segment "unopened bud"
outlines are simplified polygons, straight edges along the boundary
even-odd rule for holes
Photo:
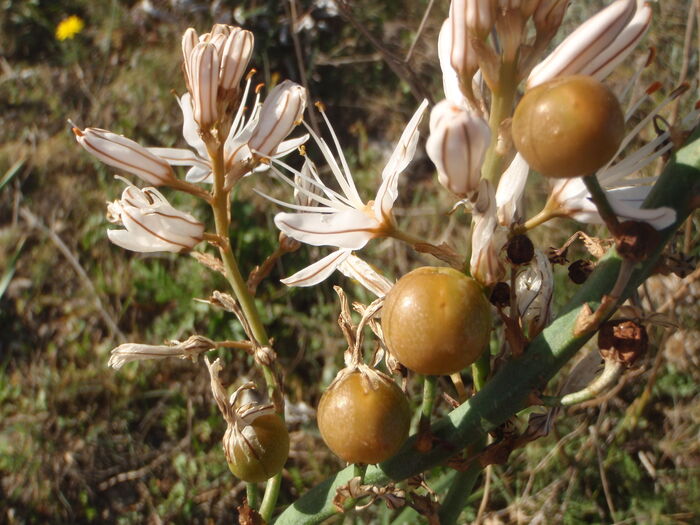
[[[508,243],[506,250],[507,256],[510,262],[515,265],[520,265],[529,263],[532,259],[534,255],[534,246],[531,240],[525,234],[520,234],[511,238]]]
[[[601,326],[598,335],[598,347],[603,358],[607,360],[613,360],[624,364],[630,366],[647,351],[648,345],[648,335],[645,327],[631,320],[618,320],[605,321]]]
[[[202,131],[208,131],[218,119],[217,97],[219,72],[219,58],[216,46],[210,43],[203,42],[197,44],[191,52],[188,66],[186,70],[189,76],[188,83],[192,99],[194,119]]]
[[[233,27],[225,40],[220,53],[220,65],[219,86],[225,90],[237,89],[241,79],[245,73],[247,67],[253,52],[254,38],[252,33],[237,27]]]
[[[96,128],[87,128],[83,130],[74,127],[73,131],[79,144],[91,154],[108,165],[121,169],[137,176],[145,182],[154,186],[164,185],[175,178],[172,168],[165,160],[155,155],[134,141],[123,136],[104,130]]]
[[[533,19],[537,33],[544,35],[552,35],[557,31],[560,26],[569,3],[569,0],[540,0],[533,14]]]
[[[285,80],[271,91],[262,106],[258,123],[248,143],[249,148],[258,155],[266,157],[274,154],[278,146],[301,121],[306,104],[306,92],[303,87],[289,80]]]
[[[481,168],[485,154],[490,142],[491,133],[488,124],[477,114],[447,100],[437,104],[431,112],[430,125],[430,135],[426,144],[426,151],[438,170],[438,180],[443,186],[459,196],[465,196],[477,190],[481,176]]]
[[[483,40],[488,36],[495,23],[495,12],[497,3],[492,0],[453,0],[450,7],[450,12],[449,16],[465,28],[463,29],[469,32],[470,36]]]

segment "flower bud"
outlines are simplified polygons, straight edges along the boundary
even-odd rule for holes
[[[495,23],[495,10],[497,2],[490,0],[452,0],[449,15],[453,19],[459,27],[458,32],[464,31],[470,33],[466,38],[473,37],[483,40],[488,36]],[[464,37],[459,35],[460,39]]]
[[[72,128],[79,144],[96,158],[109,165],[136,175],[147,183],[156,186],[164,185],[175,178],[172,169],[165,160],[153,154],[139,144],[132,140],[108,131],[96,128],[87,128],[83,130]]]
[[[544,38],[549,41],[549,35],[553,35],[557,31],[560,26],[569,3],[569,0],[539,0],[533,14],[533,19],[537,33],[541,35],[548,35]]]
[[[140,189],[134,186],[128,186],[122,194],[121,199],[108,204],[108,218],[110,222],[123,225],[124,230],[108,230],[108,238],[115,244],[127,250],[146,253],[164,251],[176,253],[190,250],[201,241],[204,231],[204,224],[197,220],[193,216],[172,207],[162,194],[153,188]]]
[[[245,73],[248,64],[252,55],[254,42],[254,38],[252,33],[237,27],[233,27],[225,40],[220,52],[220,65],[219,86],[225,90],[237,89],[241,79]]]
[[[445,100],[437,104],[431,112],[430,125],[430,135],[426,144],[426,151],[438,170],[438,180],[445,187],[459,196],[468,195],[477,189],[481,176],[481,166],[490,141],[490,130],[488,124],[474,112]]]
[[[204,42],[195,45],[189,57],[189,63],[186,69],[188,76],[188,84],[192,99],[194,118],[201,131],[208,131],[218,119],[217,97],[219,72],[219,56],[215,45]]]
[[[264,157],[272,155],[280,144],[301,121],[306,103],[306,93],[303,87],[286,79],[271,91],[262,106],[258,123],[253,131],[248,143],[249,148],[255,153]]]
[[[472,250],[470,262],[470,269],[472,276],[484,286],[490,286],[502,280],[505,275],[505,266],[501,256],[501,252],[507,241],[508,230],[499,226],[496,211],[494,191],[488,180],[481,180],[478,192],[478,197],[473,209]]]
[[[583,23],[572,33],[546,58],[532,70],[527,82],[527,87],[531,88],[556,77],[579,74],[592,76],[598,80],[604,79],[634,48],[644,35],[651,21],[651,7],[647,4],[637,9],[637,0],[617,0]],[[537,12],[534,18],[537,25]]]

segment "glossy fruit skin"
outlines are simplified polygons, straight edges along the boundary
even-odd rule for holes
[[[229,450],[228,459],[229,468],[235,476],[246,482],[259,482],[267,480],[281,471],[289,455],[289,435],[285,424],[279,415],[273,413],[261,415],[254,419],[252,423],[243,428],[242,434],[245,439],[237,439]],[[248,448],[249,454],[246,454],[245,447],[252,446],[252,450]]]
[[[320,433],[328,447],[339,457],[349,463],[375,464],[383,461],[394,455],[407,439],[410,425],[411,413],[407,398],[398,386],[387,376],[382,375],[385,379],[375,382],[374,389],[361,372],[353,372],[338,380],[322,395],[317,412],[317,419]]]
[[[527,91],[516,108],[512,122],[512,135],[516,148],[533,169],[548,177],[567,178],[592,174],[605,165],[614,155],[624,137],[624,115],[617,99],[610,89],[591,77],[579,75],[553,79]]]
[[[382,312],[382,325],[385,341],[390,351],[404,366],[419,373],[431,375],[444,375],[458,372],[475,361],[488,345],[491,328],[490,305],[480,286],[475,280],[452,268],[421,267],[405,275],[397,282],[386,296]]]

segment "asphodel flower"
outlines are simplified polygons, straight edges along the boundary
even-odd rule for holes
[[[457,105],[444,99],[433,107],[430,117],[430,135],[426,144],[426,152],[438,169],[438,180],[443,186],[463,198],[478,188],[481,175],[481,167],[491,139],[491,133],[488,124],[481,116],[462,105]]]
[[[252,55],[254,43],[254,37],[251,32],[238,27],[221,24],[215,24],[211,32],[198,36],[196,31],[192,28],[187,29],[183,35],[182,46],[186,77],[189,86],[190,74],[189,70],[192,53],[197,44],[205,42],[211,43],[217,51],[219,65],[218,76],[218,87],[225,91],[238,89]]]
[[[185,140],[192,150],[183,148],[149,148],[149,151],[172,165],[191,166],[186,175],[186,181],[196,183],[213,183],[211,162],[206,145],[199,133],[197,124],[194,119],[191,95],[187,92],[178,100],[183,116],[183,124],[182,133]],[[248,143],[258,124],[262,106],[258,92],[247,120],[245,116],[245,105],[241,104],[230,127],[229,132],[224,142],[224,170],[226,174],[235,172],[243,168],[248,172],[246,168],[254,157]],[[309,135],[305,134],[300,137],[281,141],[268,157],[275,159],[286,155],[295,150],[308,140]],[[243,103],[249,94],[250,78],[246,84],[242,99]]]
[[[269,157],[275,153],[283,141],[297,125],[301,123],[306,105],[306,90],[301,86],[289,80],[286,80],[273,89],[263,103],[257,123],[248,142],[248,146],[253,153],[262,157]]]
[[[471,246],[470,271],[473,277],[485,286],[490,286],[502,280],[505,274],[504,248],[508,240],[508,229],[499,224],[498,219],[495,192],[489,181],[482,179],[476,200],[473,206],[472,213],[473,220]]]
[[[141,189],[128,184],[120,199],[108,204],[107,218],[110,222],[123,225],[124,229],[108,230],[107,234],[111,242],[127,250],[146,253],[164,251],[176,253],[190,250],[202,240],[204,231],[204,224],[189,214],[173,208],[164,196],[154,188],[149,187]]]
[[[208,132],[219,118],[219,109],[217,98],[220,61],[218,51],[214,44],[204,41],[196,44],[186,59],[185,70],[188,76],[187,83],[192,98],[193,116],[202,132]]]
[[[123,136],[104,130],[96,128],[87,128],[83,130],[74,127],[73,131],[79,144],[90,153],[106,164],[121,169],[137,176],[145,182],[154,186],[166,185],[175,178],[174,172],[167,162],[134,141]]]
[[[374,199],[365,203],[360,196],[335,134],[323,111],[339,157],[338,161],[328,144],[310,129],[309,131],[319,147],[340,189],[336,191],[327,186],[317,175],[309,176],[278,162],[296,177],[300,177],[320,191],[321,195],[305,189],[282,175],[272,166],[281,178],[314,201],[317,205],[303,205],[288,203],[269,197],[272,201],[291,209],[297,210],[297,213],[280,213],[275,216],[275,224],[286,235],[303,243],[318,246],[335,246],[337,250],[281,282],[293,286],[311,286],[327,278],[336,268],[350,257],[352,251],[362,249],[371,239],[390,236],[397,230],[392,211],[393,205],[398,195],[398,184],[400,176],[413,158],[419,136],[418,126],[427,106],[427,101],[423,101],[409,122],[382,173],[382,182]]]

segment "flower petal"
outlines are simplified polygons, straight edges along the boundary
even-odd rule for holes
[[[361,258],[355,255],[351,255],[339,265],[338,269],[346,276],[357,281],[368,290],[379,297],[385,296],[393,286],[391,281],[377,272],[374,268]]]
[[[351,250],[340,249],[335,251],[316,262],[289,277],[280,281],[288,286],[294,286],[305,287],[314,285],[323,281],[331,275],[351,254]]]
[[[523,157],[518,153],[514,158],[510,165],[503,174],[498,185],[495,197],[499,222],[505,226],[509,226],[521,219],[522,210],[521,207],[521,202],[529,172],[529,166]]]
[[[377,236],[379,226],[373,218],[358,210],[350,209],[331,213],[280,213],[276,215],[274,220],[277,227],[290,237],[307,244],[318,246],[336,246],[340,248],[357,249],[364,247],[369,240]]]
[[[377,193],[375,201],[375,218],[381,223],[385,223],[390,220],[393,204],[398,196],[398,180],[399,176],[411,161],[414,155],[419,136],[418,127],[429,101],[423,100],[407,125],[382,173],[382,183]]]

